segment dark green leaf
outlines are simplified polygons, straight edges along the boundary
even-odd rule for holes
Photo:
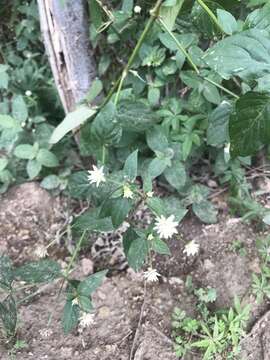
[[[56,262],[48,259],[44,259],[36,262],[31,262],[23,265],[15,269],[14,273],[16,278],[22,281],[29,283],[35,283],[50,282],[60,277],[61,277],[61,269],[60,265]]]
[[[48,190],[56,189],[60,184],[60,180],[58,176],[54,175],[49,175],[45,177],[40,184],[41,186],[42,187]]]
[[[212,203],[206,200],[198,203],[194,203],[192,206],[192,210],[194,211],[195,215],[199,217],[199,218],[202,222],[210,224],[218,222],[217,221],[217,212],[214,207]]]
[[[269,94],[249,92],[244,95],[236,102],[235,111],[230,118],[229,127],[229,131],[231,143],[231,147],[230,149],[232,156],[246,156],[254,154],[264,144],[270,144],[270,98]]]
[[[155,126],[155,127],[148,131],[147,132],[146,136],[147,144],[151,150],[155,151],[154,152],[158,151],[160,152],[164,152],[168,147],[168,141],[166,136],[163,131],[163,128],[160,126]]]
[[[179,161],[175,160],[173,160],[171,166],[166,168],[164,172],[164,176],[171,186],[172,186],[176,189],[179,190],[185,185],[186,179],[186,174],[184,165]]]
[[[20,95],[16,96],[15,96],[12,101],[12,115],[13,117],[21,122],[25,122],[28,116],[28,112],[27,107],[22,96]]]
[[[32,160],[36,156],[36,152],[33,146],[28,144],[20,144],[15,148],[14,153],[15,156],[21,159],[27,159]]]
[[[4,255],[0,257],[0,287],[4,289],[10,289],[12,280],[13,280],[13,269],[11,261],[9,257]]]
[[[110,217],[99,218],[98,215],[98,211],[89,210],[82,215],[77,218],[74,224],[74,228],[81,231],[85,231],[86,230],[90,231],[107,232],[115,230]]]
[[[153,241],[151,242],[153,250],[158,253],[164,255],[171,255],[171,254],[170,250],[168,246],[164,241],[159,238],[155,237]]]
[[[34,179],[40,172],[42,168],[42,166],[37,160],[33,159],[34,160],[29,160],[27,163],[27,168],[26,166],[27,173],[30,179]]]
[[[12,295],[10,295],[6,297],[4,301],[0,303],[0,316],[3,323],[4,329],[7,336],[8,337],[12,337],[14,336],[16,332],[17,320],[17,308],[16,303]]]
[[[68,300],[69,301],[66,301],[62,318],[62,326],[65,334],[67,334],[78,324],[80,312],[79,310],[79,306],[75,305],[72,304],[72,301]]]
[[[130,181],[134,181],[135,180],[137,176],[138,166],[138,150],[136,150],[131,154],[129,155],[125,163],[123,171],[124,171],[124,175],[127,176]]]
[[[93,136],[99,143],[106,145],[111,145],[116,144],[121,140],[122,130],[117,121],[116,116],[116,108],[114,103],[110,102],[103,107],[95,118],[92,124],[92,128],[91,128]]]
[[[222,77],[228,79],[236,75],[244,80],[255,79],[270,73],[270,44],[269,33],[263,30],[251,29],[235,35],[233,35],[220,41],[206,52],[204,59],[208,65]]]
[[[232,14],[226,11],[221,9],[217,9],[217,15],[218,21],[221,27],[226,34],[231,35],[235,32],[237,31],[238,27],[237,21],[236,20]]]
[[[223,101],[210,115],[208,119],[209,123],[207,131],[207,140],[208,144],[215,147],[222,146],[229,141],[229,130],[228,128],[230,115],[233,109],[230,103],[226,101]]]
[[[106,275],[107,271],[105,270],[106,271],[101,271],[89,276],[79,284],[78,289],[78,294],[81,295],[88,297],[99,287],[100,287]]]
[[[59,163],[57,157],[50,151],[46,149],[40,149],[37,155],[37,158],[36,158],[39,163],[46,167],[55,167],[59,165]]]
[[[128,250],[125,254],[127,258],[129,265],[136,271],[140,270],[140,269],[143,265],[147,255],[148,251],[148,243],[146,238],[144,237],[139,237],[133,240],[128,248]]]

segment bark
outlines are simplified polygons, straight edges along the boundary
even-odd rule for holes
[[[92,83],[96,76],[96,66],[90,46],[89,37],[89,25],[87,9],[87,1],[83,0],[38,0],[41,29],[47,54],[48,54],[49,60],[57,88],[64,108],[66,113],[74,110],[76,104],[84,98]]]

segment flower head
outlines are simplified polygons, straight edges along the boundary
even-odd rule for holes
[[[148,198],[152,198],[154,193],[152,192],[154,191],[148,191],[146,194]]]
[[[89,327],[94,324],[94,320],[95,314],[83,312],[80,318],[79,319],[80,325],[82,328]]]
[[[48,255],[47,248],[45,246],[41,245],[42,246],[38,246],[35,250],[34,253],[36,257],[40,258],[44,258]]]
[[[197,254],[199,250],[199,244],[196,243],[195,240],[190,241],[188,244],[187,243],[183,252],[187,254],[187,256],[193,256]]]
[[[99,168],[94,165],[93,166],[93,170],[87,172],[89,173],[88,178],[90,184],[96,183],[96,187],[98,187],[99,186],[101,182],[105,182],[106,181],[103,169],[104,167]]]
[[[154,238],[153,234],[151,233],[150,233],[147,238],[147,240],[152,241]]]
[[[46,338],[50,337],[53,333],[52,329],[48,328],[43,329],[39,330],[39,332],[42,338]]]
[[[134,7],[134,12],[138,14],[141,13],[141,7],[137,5]]]
[[[75,297],[72,301],[72,306],[79,305],[79,302],[78,297]]]
[[[163,238],[167,239],[171,237],[173,235],[177,233],[177,227],[178,223],[175,221],[174,220],[175,216],[173,215],[172,215],[167,218],[165,218],[162,214],[161,217],[157,217],[155,224],[154,230],[156,230],[160,237]]]
[[[157,271],[156,269],[148,268],[148,270],[144,272],[144,277],[147,283],[148,282],[156,282],[158,281],[158,277],[161,276]]]
[[[125,185],[124,184],[123,191],[123,196],[124,198],[128,198],[132,199],[134,194],[133,193],[129,186]]]
[[[32,93],[30,90],[26,90],[25,93],[26,96],[29,97],[33,94]]]

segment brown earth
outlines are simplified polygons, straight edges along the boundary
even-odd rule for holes
[[[59,283],[43,286],[41,293],[25,305],[19,307],[20,318],[18,336],[27,343],[27,348],[18,352],[14,358],[21,360],[35,359],[62,360],[66,359],[113,360],[129,360],[131,350],[143,304],[142,321],[135,344],[133,360],[176,360],[173,350],[173,343],[171,337],[171,314],[174,306],[180,307],[192,316],[196,311],[195,300],[185,289],[186,276],[190,274],[196,287],[213,287],[217,290],[218,298],[214,305],[217,308],[229,307],[232,303],[234,296],[238,295],[244,303],[252,304],[252,310],[247,337],[243,341],[241,360],[270,360],[269,338],[270,330],[269,304],[266,302],[258,306],[250,292],[251,276],[252,272],[258,273],[261,269],[255,243],[259,235],[254,232],[250,225],[241,223],[239,219],[231,218],[227,215],[221,215],[218,224],[205,226],[192,217],[187,217],[180,227],[182,236],[170,241],[171,257],[159,257],[155,258],[157,270],[163,275],[160,283],[147,287],[145,294],[142,274],[136,274],[132,271],[106,279],[94,296],[95,312],[95,322],[91,328],[81,331],[76,330],[64,337],[61,327],[61,314],[63,307],[63,299],[56,301]],[[68,217],[66,208],[61,200],[52,197],[36,183],[28,183],[11,189],[0,201],[0,248],[2,253],[8,253],[17,264],[33,258],[33,248],[39,244],[48,244],[62,228]],[[79,276],[91,273],[93,267],[88,254],[84,254],[78,262],[75,272]],[[193,238],[200,244],[200,253],[195,258],[187,258],[183,253],[184,245]],[[58,250],[51,253],[62,263],[66,261],[67,252],[58,244]],[[0,346],[0,360],[11,359],[3,342]],[[49,314],[53,314],[49,336],[45,337],[41,334],[47,327]],[[237,251],[234,245],[236,241],[241,243],[245,253]],[[200,356],[192,356],[187,360],[201,360]]]

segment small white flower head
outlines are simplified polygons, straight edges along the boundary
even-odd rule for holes
[[[50,337],[53,333],[52,329],[48,328],[43,329],[39,330],[39,332],[42,338],[46,338]]]
[[[90,184],[96,183],[96,187],[98,187],[99,186],[101,182],[105,182],[106,181],[103,169],[104,167],[99,168],[94,165],[93,166],[93,170],[87,172],[89,173],[88,178]]]
[[[152,241],[154,238],[153,234],[151,233],[150,233],[147,238],[147,240]]]
[[[72,301],[72,306],[79,305],[79,301],[77,297],[75,297]]]
[[[224,152],[225,154],[229,154],[230,152],[230,143],[226,144],[226,146],[224,148]]]
[[[44,258],[48,255],[47,248],[45,246],[41,245],[42,246],[38,246],[35,250],[34,253],[36,257],[40,258]]]
[[[187,254],[187,256],[192,256],[196,255],[199,251],[199,244],[196,243],[195,240],[190,241],[188,244],[187,243],[183,252]]]
[[[146,194],[148,198],[152,198],[154,194],[153,191],[150,191],[146,193]]]
[[[91,313],[89,313],[83,312],[80,318],[79,319],[79,323],[82,328],[90,327],[90,326],[94,324],[94,320],[95,314]]]
[[[136,14],[140,14],[142,9],[141,8],[141,7],[137,5],[134,7],[134,11]]]
[[[32,96],[32,92],[30,90],[26,90],[28,91],[25,91],[25,95],[28,97]]]
[[[162,276],[157,272],[157,270],[156,269],[148,268],[148,270],[144,272],[144,278],[146,281],[147,282],[156,282],[158,281],[158,277]]]
[[[123,191],[123,196],[124,198],[128,198],[132,199],[134,194],[130,188],[129,186],[125,185],[124,184]]]
[[[167,239],[171,237],[172,235],[177,234],[177,227],[178,223],[175,221],[174,220],[175,216],[173,215],[172,215],[167,218],[166,218],[162,215],[161,217],[157,217],[155,224],[154,230],[156,230],[160,237],[163,238]]]

